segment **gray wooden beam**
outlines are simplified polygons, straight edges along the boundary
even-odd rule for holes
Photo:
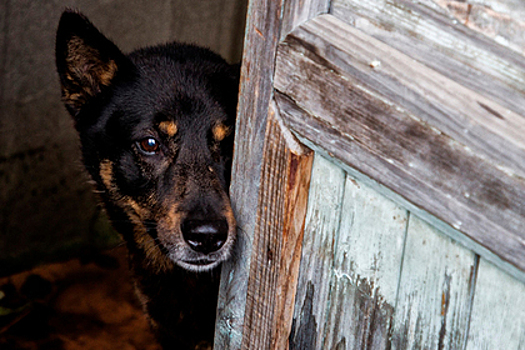
[[[265,0],[267,1],[251,1],[248,6],[246,28],[241,75],[241,80],[236,129],[235,154],[232,170],[232,183],[230,191],[233,207],[239,228],[237,242],[233,258],[223,266],[219,296],[215,336],[215,347],[222,349],[241,349],[243,338],[252,249],[257,223],[256,213],[259,203],[261,177],[268,112],[272,91],[271,80],[274,70],[274,59],[279,36],[282,1]]]
[[[466,27],[450,16],[446,16],[440,11],[436,11],[418,1],[404,0],[389,1],[385,0],[333,0],[330,12],[342,20],[353,25],[360,30],[398,50],[459,83],[522,115],[525,115],[525,61],[522,55],[497,43],[491,39]]]

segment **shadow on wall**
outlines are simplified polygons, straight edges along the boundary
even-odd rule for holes
[[[153,2],[145,0],[24,1],[0,0],[0,275],[5,275],[43,262],[66,258],[91,250],[114,245],[120,240],[111,229],[103,212],[99,207],[82,167],[77,137],[71,120],[60,100],[60,91],[54,63],[54,38],[60,15],[65,7],[77,8],[83,12],[125,52],[144,46],[177,40],[206,46],[219,53],[230,62],[238,62],[241,56],[246,0],[161,0]]]

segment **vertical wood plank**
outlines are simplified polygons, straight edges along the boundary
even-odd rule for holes
[[[272,108],[269,114],[261,178],[261,190],[257,212],[257,223],[253,239],[252,254],[249,274],[241,349],[284,349],[291,325],[291,309],[289,305],[293,303],[298,269],[312,160],[311,153],[293,153],[286,143],[286,138]]]
[[[271,349],[284,349],[288,348],[289,336],[291,331],[300,261],[308,200],[314,153],[309,150],[303,150],[303,153],[298,153],[296,148],[287,148],[287,166],[285,190],[280,192],[285,195],[282,234],[276,238],[281,241],[281,257],[278,267],[276,293],[277,299],[274,304],[275,315],[274,316],[271,345]],[[280,128],[285,138],[294,136],[286,135],[286,130]],[[293,141],[288,146],[301,146]],[[270,298],[274,297],[270,292]]]
[[[335,241],[339,227],[341,210],[341,203],[344,191],[345,175],[341,169],[324,158],[315,155],[313,168],[304,235],[300,270],[295,303],[294,322],[290,338],[290,350],[298,350],[319,349],[322,344],[322,333],[326,312],[330,280],[332,275],[334,248]]]
[[[268,231],[272,232],[286,225],[296,225],[299,221],[301,208],[297,209],[296,218],[291,222],[280,221],[284,212],[291,210],[295,203],[288,202],[283,195],[283,187],[296,176],[302,178],[295,180],[297,184],[304,184],[309,178],[308,165],[311,160],[307,154],[294,159],[294,150],[298,144],[290,146],[291,133],[281,133],[282,123],[277,119],[272,122],[268,118],[270,101],[273,90],[272,81],[275,63],[275,54],[283,19],[281,15],[283,0],[266,0],[262,1],[250,1],[248,5],[237,122],[236,127],[235,153],[232,171],[231,199],[239,228],[238,238],[233,258],[223,266],[216,324],[215,347],[222,349],[249,349],[277,347],[290,329],[291,311],[294,296],[290,296],[295,287],[294,276],[289,276],[288,282],[279,277],[280,264],[285,264],[284,269],[293,272],[298,269],[298,261],[280,255],[281,249],[294,244],[293,239],[279,243],[276,236],[267,241]],[[257,293],[262,290],[270,294],[275,292],[288,294],[275,309],[264,308],[265,297],[259,298]],[[284,326],[275,332],[268,323],[273,322],[283,322]],[[276,141],[272,137],[288,139],[272,146],[264,146]],[[296,246],[293,252],[298,259],[300,247]],[[292,7],[297,7],[300,0],[291,0]],[[296,229],[292,234],[296,240],[300,234]],[[273,214],[282,216],[278,218],[268,214],[271,210],[276,210]],[[287,172],[278,172],[283,165]],[[279,126],[270,131],[270,125]],[[273,177],[282,179],[274,182]]]
[[[271,336],[271,322],[274,318],[273,307],[277,297],[269,292],[275,284],[277,264],[273,261],[280,258],[281,244],[280,238],[275,235],[283,225],[283,216],[281,210],[284,205],[285,198],[282,191],[275,191],[284,187],[286,164],[284,160],[286,151],[284,141],[280,136],[278,124],[269,118],[267,130],[260,185],[263,190],[259,194],[259,202],[256,213],[257,223],[253,237],[250,267],[248,281],[246,306],[244,318],[243,336],[241,349],[264,349],[270,347],[269,340]]]
[[[282,0],[264,0],[262,1],[250,1],[248,6],[245,38],[241,71],[241,80],[236,129],[235,152],[232,170],[232,183],[230,191],[233,209],[239,226],[237,243],[232,259],[223,266],[221,277],[215,337],[215,347],[221,349],[240,349],[242,344],[251,258],[252,246],[257,220],[255,215],[259,201],[261,174],[261,168],[267,123],[269,103],[273,89],[270,81],[274,71],[274,58],[279,37]]]
[[[470,323],[470,327],[466,350],[488,350],[499,349],[512,350],[525,349],[525,285],[483,259],[480,262]]]
[[[399,280],[408,216],[406,211],[353,178],[347,175],[339,236],[335,251],[335,263],[329,303],[330,308],[326,325],[324,346],[318,349],[355,349],[370,350],[389,349],[389,336]]]
[[[236,311],[243,318],[242,331],[233,335],[229,329],[219,328],[216,337],[216,348],[249,349],[282,349],[286,348],[290,331],[297,278],[303,237],[303,233],[313,153],[292,139],[294,137],[284,131],[274,108],[274,104],[270,104],[264,146],[260,183],[259,202],[257,206],[255,230],[252,237],[251,251],[246,251],[250,256],[249,270],[245,295],[233,295],[246,299],[242,309]]]
[[[468,326],[468,322],[471,304],[471,293],[474,283],[477,259],[475,255],[414,216],[410,216],[403,264],[395,313],[395,326],[392,340],[394,349],[463,349]]]

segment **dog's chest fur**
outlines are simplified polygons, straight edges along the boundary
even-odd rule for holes
[[[85,16],[73,11],[66,11],[62,16],[57,34],[56,56],[64,103],[72,116],[80,138],[84,163],[96,185],[115,228],[122,234],[128,248],[137,291],[161,343],[165,348],[190,349],[212,343],[218,283],[218,265],[228,258],[235,240],[236,226],[228,195],[238,79],[238,70],[207,49],[176,43],[141,49],[125,55],[93,26]]]

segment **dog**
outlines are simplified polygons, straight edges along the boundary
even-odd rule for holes
[[[63,101],[79,135],[84,164],[95,184],[112,224],[122,236],[128,249],[130,265],[137,294],[158,339],[164,349],[210,349],[213,342],[219,275],[218,266],[228,258],[235,242],[236,224],[228,194],[230,178],[239,76],[239,65],[231,65],[210,50],[193,45],[173,43],[139,49],[125,55],[80,12],[68,9],[62,13],[56,36],[56,61]]]

